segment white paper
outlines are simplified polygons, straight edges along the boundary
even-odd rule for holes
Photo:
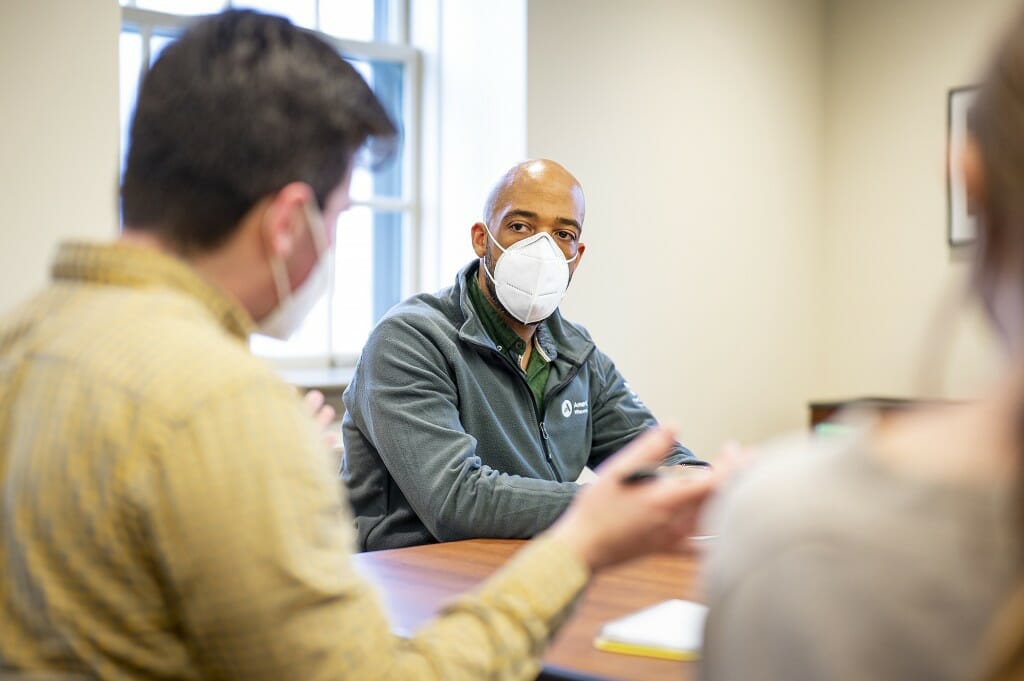
[[[695,602],[677,599],[672,599],[655,605],[625,617],[608,622],[601,629],[600,638],[614,642],[682,652],[698,652],[702,644],[704,625],[708,610],[707,606]]]

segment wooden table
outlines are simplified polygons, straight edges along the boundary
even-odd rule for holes
[[[656,555],[605,571],[592,581],[573,614],[560,631],[544,658],[545,674],[573,679],[616,679],[646,681],[665,679],[684,681],[696,678],[696,664],[604,652],[593,648],[593,640],[602,623],[670,598],[700,599],[698,580],[699,556]],[[354,556],[355,563],[367,577],[380,586],[395,632],[407,636],[438,612],[444,603],[454,596],[472,588],[501,566],[525,542],[516,540],[478,539],[359,554]]]

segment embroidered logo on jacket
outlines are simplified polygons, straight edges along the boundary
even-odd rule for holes
[[[568,418],[573,415],[584,415],[588,413],[589,408],[588,401],[574,402],[570,400],[564,400],[561,406],[561,410],[563,417]]]

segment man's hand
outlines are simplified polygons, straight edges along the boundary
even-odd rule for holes
[[[657,478],[633,484],[622,483],[623,478],[633,471],[658,465],[674,445],[673,432],[664,428],[655,428],[642,435],[598,468],[599,479],[580,489],[571,505],[549,532],[567,545],[594,571],[651,553],[684,550],[689,536],[694,534],[703,505],[721,482],[725,473],[716,469],[701,479],[687,479],[676,477]]]
[[[333,407],[325,403],[325,396],[319,390],[309,390],[303,399],[307,409],[323,433],[324,440],[328,448],[333,450],[339,440],[339,434],[330,427],[334,420],[336,413]]]

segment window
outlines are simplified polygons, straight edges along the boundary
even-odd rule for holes
[[[330,289],[295,335],[287,343],[255,335],[250,343],[254,352],[288,368],[320,368],[352,366],[371,328],[386,310],[416,289],[415,260],[411,253],[419,233],[415,134],[419,126],[415,113],[419,87],[416,50],[409,45],[407,24],[408,8],[404,0],[250,0],[238,3],[222,0],[122,0],[122,24],[120,38],[120,114],[122,159],[127,149],[128,131],[140,79],[165,46],[175,38],[195,15],[215,13],[231,6],[241,6],[288,17],[296,24],[315,31],[349,60],[372,87],[399,126],[402,135],[395,161],[377,170],[355,167],[352,180],[352,208],[339,218],[334,262],[330,263]]]

